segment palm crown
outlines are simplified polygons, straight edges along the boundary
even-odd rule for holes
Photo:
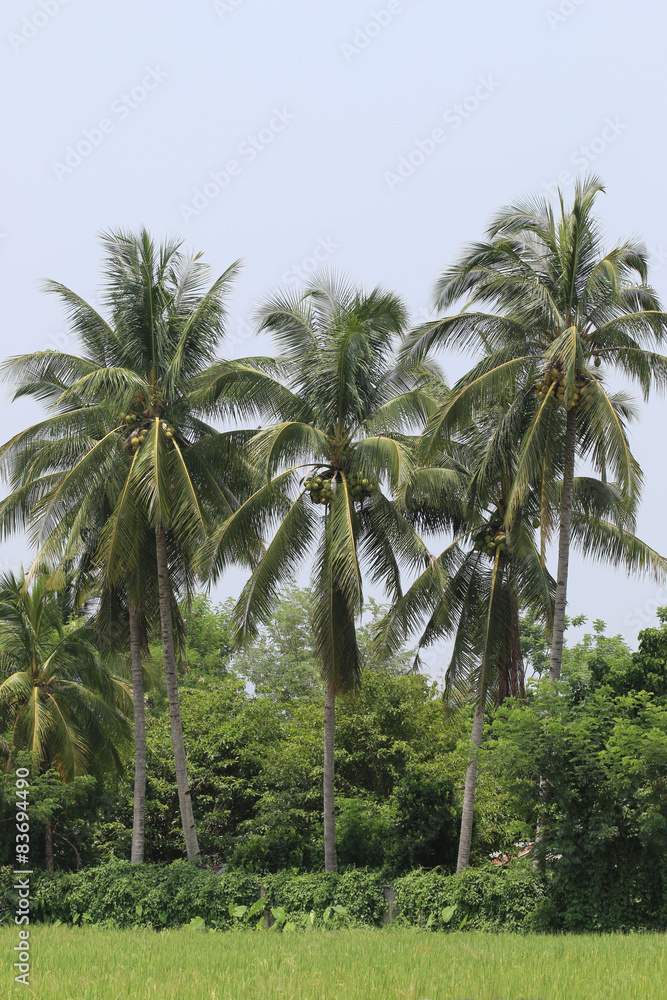
[[[118,748],[128,741],[130,733],[121,712],[129,707],[129,695],[124,683],[112,677],[101,662],[91,621],[76,604],[75,591],[70,578],[56,591],[48,585],[48,573],[42,573],[35,580],[31,589],[27,589],[25,577],[8,572],[0,578],[0,642],[3,679],[0,685],[0,710],[4,727],[12,730],[14,749],[35,752],[45,770],[53,766],[66,781],[85,773],[105,774],[105,770],[120,773],[122,767]]]
[[[647,258],[645,247],[636,240],[621,241],[608,252],[603,251],[600,229],[593,212],[596,195],[604,188],[593,176],[577,183],[573,207],[568,211],[561,196],[559,217],[545,199],[537,198],[501,211],[489,227],[487,242],[473,245],[460,261],[443,273],[436,285],[436,305],[444,310],[461,298],[467,299],[464,311],[418,328],[411,337],[409,352],[421,357],[433,347],[451,344],[483,352],[483,359],[455,388],[449,401],[431,420],[430,435],[503,395],[511,394],[520,405],[532,405],[534,425],[527,431],[517,482],[522,489],[542,459],[545,438],[554,439],[554,418],[576,411],[580,454],[589,456],[597,470],[633,487],[639,486],[639,471],[626,442],[625,423],[633,414],[632,404],[624,392],[610,393],[605,373],[614,372],[637,383],[646,397],[652,385],[667,385],[667,360],[654,350],[665,341],[666,317],[652,288],[646,284]],[[489,312],[480,312],[470,306],[490,306]]]
[[[234,435],[222,435],[200,420],[190,398],[195,379],[212,361],[222,334],[225,294],[237,267],[233,266],[204,291],[207,270],[197,257],[185,258],[173,242],[156,247],[144,230],[136,237],[120,232],[105,237],[107,281],[103,298],[111,313],[109,323],[76,294],[55,281],[46,286],[63,300],[83,348],[80,356],[49,351],[9,360],[4,370],[18,385],[14,396],[31,395],[49,402],[57,414],[14,438],[2,449],[15,495],[4,508],[5,521],[11,525],[28,513],[40,536],[55,547],[81,515],[95,482],[114,498],[102,542],[107,548],[105,561],[110,571],[132,565],[139,522],[163,523],[175,543],[187,548],[200,541],[215,518],[232,511],[235,493],[248,481],[248,467],[239,454]]]
[[[383,583],[391,594],[400,594],[399,557],[424,558],[415,536],[394,509],[384,490],[395,490],[408,474],[412,461],[412,442],[407,432],[420,426],[435,406],[435,371],[424,366],[397,366],[393,356],[394,343],[406,320],[401,300],[379,288],[366,294],[332,278],[315,280],[303,295],[279,295],[267,301],[260,313],[261,328],[273,331],[282,350],[281,363],[272,373],[256,369],[231,374],[224,369],[214,372],[204,391],[211,406],[220,396],[282,417],[250,440],[252,459],[270,478],[212,537],[207,550],[213,574],[221,570],[250,525],[261,523],[278,527],[239,598],[236,615],[241,635],[252,633],[269,612],[279,588],[288,581],[307,552],[317,544],[313,584],[316,595],[314,628],[323,675],[338,691],[354,684],[360,667],[353,624],[362,607],[362,561],[365,557],[371,579]]]
[[[420,359],[436,345],[456,344],[482,351],[482,359],[454,388],[449,399],[429,421],[425,441],[433,449],[443,434],[499,401],[509,408],[510,424],[527,414],[506,515],[508,525],[530,484],[541,483],[543,544],[549,539],[554,527],[555,493],[560,490],[559,558],[550,677],[557,680],[561,664],[576,455],[589,461],[602,480],[613,478],[624,495],[629,516],[633,517],[641,487],[641,471],[629,448],[627,422],[635,413],[627,393],[609,391],[606,372],[623,375],[640,386],[646,397],[652,385],[662,388],[667,384],[667,359],[655,351],[664,342],[667,318],[647,280],[646,249],[635,240],[621,241],[605,254],[594,210],[595,199],[603,186],[595,176],[576,183],[573,205],[568,210],[561,195],[558,216],[546,200],[539,198],[503,210],[490,225],[487,242],[474,245],[455,265],[443,273],[436,287],[437,306],[445,308],[467,295],[464,310],[415,330],[406,348],[406,355]],[[476,311],[473,306],[491,307],[489,312]]]

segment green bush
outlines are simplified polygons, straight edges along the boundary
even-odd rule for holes
[[[441,866],[452,870],[456,862],[460,822],[455,809],[453,781],[449,776],[435,773],[428,766],[414,768],[403,777],[394,790],[393,801],[396,816],[391,843],[387,844],[387,863],[392,871],[399,872],[423,866],[429,868]]]
[[[294,918],[313,911],[320,918],[328,906],[343,905],[350,920],[368,924],[381,924],[386,905],[381,873],[362,869],[353,869],[343,873],[317,873],[299,874],[291,872],[283,872],[266,876],[262,880],[270,906],[282,906],[287,913]]]
[[[240,922],[229,914],[236,907],[249,907],[258,899],[261,880],[268,907],[279,908],[298,926],[307,923],[310,912],[321,922],[328,908],[344,907],[346,921],[380,926],[386,907],[381,870],[353,869],[339,873],[283,871],[259,876],[238,870],[218,874],[182,860],[168,865],[147,864],[139,867],[123,861],[74,872],[38,872],[32,875],[32,919],[80,924],[105,923],[123,928],[142,926],[156,929],[178,927],[199,919],[205,926],[226,929]],[[506,869],[486,864],[452,876],[440,870],[415,870],[394,880],[398,919],[412,926],[457,929],[464,920],[466,929],[524,931],[664,929],[667,922],[662,894],[652,895],[638,878],[631,887],[638,894],[633,906],[623,905],[630,887],[621,879],[606,888],[607,910],[600,910],[601,891],[594,879],[576,886],[568,878],[569,869],[560,861],[546,878],[533,872],[530,859],[512,861]],[[0,897],[3,919],[11,919],[15,901],[12,870],[0,868]],[[442,911],[454,906],[452,918],[442,920]],[[665,874],[658,864],[655,878]]]
[[[533,872],[531,862],[513,862],[506,869],[488,865],[478,868],[468,868],[458,875],[447,875],[437,870],[426,871],[417,870],[395,880],[397,914],[409,924],[424,926],[432,919],[429,926],[439,927],[441,911],[450,905],[456,907],[450,927],[458,927],[465,918],[467,928],[491,931],[504,930],[527,930],[533,928],[537,908],[546,895],[546,885],[543,877]]]
[[[211,871],[187,862],[175,862],[168,866],[152,865],[134,866],[125,860],[74,873],[41,873],[33,886],[33,911],[35,919],[60,920],[67,923],[110,923],[119,927],[143,926],[157,928],[178,926],[200,916],[208,926],[226,927],[233,923],[229,913],[229,904],[250,905],[258,896],[257,882],[253,877],[242,872],[224,873],[218,876]]]

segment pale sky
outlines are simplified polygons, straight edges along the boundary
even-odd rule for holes
[[[39,292],[40,278],[54,278],[94,301],[99,279],[99,230],[146,225],[156,237],[178,233],[219,272],[240,256],[246,262],[231,306],[227,355],[265,353],[271,346],[252,337],[251,309],[265,293],[324,264],[367,286],[382,282],[404,296],[416,321],[428,316],[433,281],[466,242],[480,238],[490,217],[500,206],[534,191],[554,191],[559,178],[568,194],[575,173],[595,169],[608,185],[599,207],[610,244],[631,233],[644,237],[652,253],[652,283],[667,302],[667,236],[664,215],[664,110],[667,16],[662,4],[575,0],[443,3],[432,0],[260,2],[256,0],[24,0],[4,0],[0,12],[5,149],[0,234],[3,356],[51,347],[73,350],[58,304]],[[656,604],[667,604],[667,589],[576,558],[571,563],[569,609],[603,619],[633,642],[640,625],[654,623]],[[632,430],[633,447],[647,477],[638,533],[650,544],[666,553],[664,444],[667,402],[655,398]],[[2,388],[3,440],[40,416],[36,404],[12,403]],[[14,566],[28,557],[23,540],[6,543],[0,562]],[[472,359],[446,354],[441,359],[451,382],[470,366]],[[243,577],[231,573],[215,591],[221,597],[238,593]]]

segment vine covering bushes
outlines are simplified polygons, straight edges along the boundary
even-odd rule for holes
[[[123,928],[142,926],[158,930],[192,924],[225,930],[245,923],[246,911],[258,900],[262,883],[265,905],[252,911],[250,926],[261,920],[261,912],[279,911],[297,927],[327,921],[327,911],[339,913],[339,922],[381,926],[386,907],[382,871],[356,868],[342,873],[299,873],[292,870],[258,876],[241,871],[229,871],[219,874],[185,861],[138,866],[122,861],[74,872],[36,872],[32,877],[32,919],[73,924],[104,923]],[[654,929],[665,925],[665,915],[650,892],[628,904],[628,885],[607,886],[608,909],[601,907],[601,894],[594,883],[572,886],[568,865],[551,872],[547,878],[533,872],[530,858],[512,862],[505,869],[487,865],[467,869],[459,875],[445,874],[441,869],[415,870],[394,880],[396,921],[419,928],[455,930],[514,931],[556,931],[595,927],[601,931]],[[13,875],[8,867],[0,869],[0,896],[5,920],[12,919],[16,901],[12,895]],[[642,884],[635,882],[635,890],[641,894]]]
[[[316,873],[298,874],[283,872],[268,876],[263,879],[268,902],[275,906],[281,906],[292,916],[300,916],[314,911],[318,917],[330,906],[343,906],[350,920],[368,924],[381,924],[386,905],[381,873],[362,869],[353,869],[344,873]]]
[[[154,865],[132,866],[129,862],[121,861],[73,873],[56,872],[40,876],[34,889],[33,902],[35,917],[48,920],[60,920],[67,923],[111,923],[122,928],[138,925],[152,928],[177,927],[199,916],[209,926],[224,928],[231,925],[230,905],[250,905],[258,898],[257,880],[242,872],[227,873],[217,876],[193,863],[177,861],[169,865]]]
[[[545,899],[547,888],[543,877],[534,873],[530,862],[514,862],[505,869],[488,865],[478,868],[468,868],[458,875],[448,875],[436,870],[427,871],[416,870],[394,881],[398,916],[413,925],[440,927],[443,923],[441,916],[443,909],[454,906],[453,926],[460,926],[463,920],[468,928],[491,931],[534,929],[539,905]]]
[[[33,919],[75,924],[106,923],[123,928],[142,926],[156,929],[178,927],[199,919],[208,927],[227,929],[239,921],[233,912],[236,907],[249,907],[259,898],[260,884],[255,876],[237,870],[217,874],[182,860],[166,865],[133,866],[124,860],[76,872],[43,872],[33,877]],[[451,926],[459,926],[464,917],[468,927],[491,930],[525,929],[538,903],[544,898],[544,883],[524,864],[513,865],[506,870],[470,869],[458,876],[446,875],[439,871],[415,871],[395,881],[397,918],[416,926],[426,926],[429,916],[435,916],[428,926],[442,926],[439,916],[444,907],[455,906],[455,918]],[[343,907],[346,921],[379,926],[387,909],[381,871],[354,869],[341,873],[297,873],[289,870],[261,877],[267,910],[280,907],[299,926],[311,912],[321,919],[329,907]],[[8,914],[11,909],[11,870],[2,868],[1,875]]]

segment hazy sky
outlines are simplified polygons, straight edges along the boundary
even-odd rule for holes
[[[41,277],[54,277],[94,301],[99,279],[99,230],[146,225],[156,236],[179,233],[220,272],[239,256],[246,262],[231,307],[227,353],[236,357],[268,350],[251,337],[252,306],[264,293],[321,265],[341,270],[368,287],[382,281],[403,295],[417,320],[427,317],[433,280],[464,243],[478,238],[495,209],[529,192],[554,190],[559,177],[568,193],[574,173],[594,169],[608,185],[599,206],[609,240],[640,233],[652,251],[652,282],[667,301],[667,236],[664,217],[664,100],[667,66],[664,56],[667,16],[662,4],[564,0],[549,2],[408,2],[259,2],[255,0],[133,0],[4,0],[0,12],[5,153],[0,233],[2,356],[50,347],[72,348],[58,304],[38,291]],[[635,639],[641,613],[652,623],[657,602],[667,604],[667,590],[576,558],[571,564],[569,607]],[[633,429],[633,446],[647,477],[639,533],[658,550],[667,551],[665,524],[665,400],[654,399]],[[25,401],[11,405],[3,388],[3,439],[39,417],[38,407]],[[24,543],[17,538],[6,545],[0,561],[15,565],[27,556]],[[470,366],[470,358],[442,357],[450,381]],[[229,576],[216,591],[222,596],[238,592],[242,576]]]

